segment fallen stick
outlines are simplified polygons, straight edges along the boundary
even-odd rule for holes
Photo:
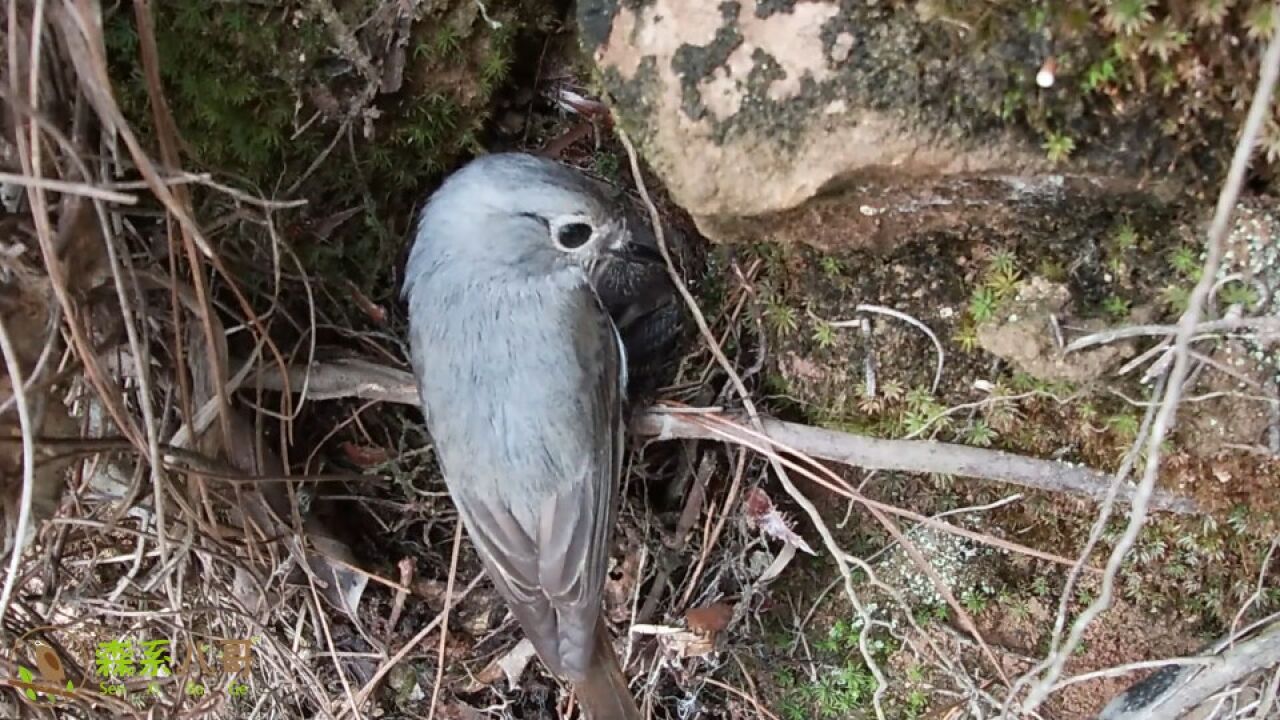
[[[1183,663],[1166,666],[1133,685],[1111,701],[1098,716],[1099,720],[1173,720],[1183,717],[1223,689],[1280,661],[1280,621],[1273,621],[1261,632],[1249,639],[1234,644],[1224,643],[1206,664]]]
[[[1105,496],[1112,480],[1109,474],[1085,466],[1034,458],[1007,452],[932,441],[874,438],[762,417],[765,431],[776,444],[787,446],[813,457],[867,469],[951,475],[1012,484],[1037,490],[1083,496],[1099,502]],[[331,399],[349,397],[405,404],[418,404],[416,381],[409,372],[363,360],[349,359],[289,369],[289,388],[303,388],[303,376],[309,373],[307,386],[309,399]],[[708,439],[720,441],[725,437],[692,420],[690,412],[656,406],[637,413],[632,420],[630,430],[637,435],[661,440],[682,439]],[[1152,497],[1152,508],[1182,514],[1201,513],[1201,508],[1191,499],[1158,489]],[[284,391],[286,383],[275,367],[266,367],[242,384],[246,389],[257,385],[268,390]],[[1133,495],[1133,487],[1126,485],[1118,489],[1117,500],[1128,503]],[[739,416],[727,412],[720,417],[738,422]]]
[[[876,438],[820,428],[763,417],[764,431],[775,444],[786,446],[810,456],[866,469],[951,475],[1008,483],[1043,491],[1079,495],[1100,501],[1106,494],[1112,478],[1109,474],[1085,466],[1029,457],[1007,452],[941,442]],[[661,440],[689,438],[723,440],[723,435],[694,420],[693,414],[663,408],[658,406],[639,414],[631,422],[632,433]],[[1153,497],[1152,507],[1170,512],[1192,514],[1201,511],[1193,500],[1158,490]],[[1126,502],[1132,498],[1133,488],[1125,486],[1118,489],[1117,498]],[[741,426],[741,418],[727,413],[719,416]]]

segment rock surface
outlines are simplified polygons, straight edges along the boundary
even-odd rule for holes
[[[1067,286],[1036,277],[1020,286],[1017,297],[998,317],[977,327],[978,340],[983,349],[1014,364],[1017,368],[1035,378],[1050,381],[1086,382],[1097,379],[1134,353],[1135,347],[1133,342],[1119,342],[1069,354],[1064,353],[1060,337],[1055,335],[1054,327],[1069,321],[1063,314],[1070,300],[1070,293]],[[1105,330],[1106,323],[1096,319],[1070,321],[1085,332]]]
[[[1168,155],[1169,145],[1140,109],[1102,129],[1088,127],[1089,146],[1073,155],[1068,173],[1056,168],[1040,145],[1048,124],[1008,121],[1011,96],[1031,114],[1064,120],[1081,116],[1079,90],[1037,88],[1034,77],[1053,51],[1052,33],[1020,26],[1021,11],[1000,5],[992,13],[1011,13],[1009,21],[978,33],[930,15],[916,3],[762,0],[716,3],[669,0],[583,0],[578,7],[583,42],[594,57],[615,110],[677,202],[691,213],[703,232],[715,240],[797,240],[824,247],[892,240],[912,230],[934,229],[1140,186],[1137,179]]]

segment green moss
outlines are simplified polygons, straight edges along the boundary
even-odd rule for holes
[[[518,0],[488,3],[488,12],[502,23],[496,29],[478,17],[471,2],[436,3],[411,29],[400,91],[375,95],[368,108],[357,108],[368,84],[357,68],[339,49],[330,26],[306,8],[283,5],[192,0],[152,4],[163,86],[183,144],[184,167],[219,174],[262,195],[280,194],[300,182],[292,196],[308,199],[308,207],[276,216],[309,276],[352,282],[376,303],[390,300],[392,274],[415,208],[428,189],[465,154],[478,149],[477,135],[487,115],[491,96],[507,79],[512,63],[515,32],[532,16]],[[138,37],[131,8],[126,4],[105,14],[105,33],[113,77],[125,113],[154,147],[154,130],[149,99],[138,56]],[[363,41],[378,2],[361,0],[336,5],[347,27]],[[251,275],[263,266],[254,255],[270,245],[258,236],[229,254],[246,258],[244,272]],[[197,194],[197,211],[205,220],[226,216],[225,200],[210,194]],[[343,224],[316,232],[339,213],[355,208],[358,212]],[[244,277],[250,287],[260,280]]]

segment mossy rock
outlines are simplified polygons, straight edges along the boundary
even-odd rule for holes
[[[1073,1],[880,3],[855,0],[751,0],[717,5],[666,0],[593,0],[578,4],[584,39],[619,115],[675,198],[713,239],[813,242],[819,246],[862,245],[963,225],[1004,209],[1068,211],[1082,201],[1139,188],[1166,202],[1174,194],[1212,187],[1220,176],[1256,80],[1261,46],[1276,21],[1270,2],[1158,3],[1151,0],[1099,3]],[[1280,158],[1280,124],[1263,139],[1271,161]]]

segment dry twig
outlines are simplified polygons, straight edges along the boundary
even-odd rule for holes
[[[1079,495],[1098,500],[1104,498],[1111,483],[1107,474],[1084,467],[983,448],[931,441],[884,439],[813,427],[760,416],[764,434],[807,455],[866,469],[953,475],[1014,484],[1038,490]],[[317,364],[308,370],[291,366],[288,385],[296,388],[308,373],[312,399],[351,397],[412,405],[418,402],[415,380],[409,372],[362,360],[350,359]],[[636,414],[630,428],[636,434],[662,440],[687,439],[724,439],[693,419],[695,414],[708,414],[704,409],[657,406]],[[1200,512],[1194,501],[1159,490],[1153,494],[1152,505],[1155,509],[1180,513]],[[286,384],[273,366],[261,369],[252,381],[267,389],[285,391]],[[1119,499],[1127,501],[1133,496],[1130,488],[1120,488]],[[742,419],[727,415],[732,422]]]
[[[1147,445],[1144,472],[1133,499],[1130,519],[1108,560],[1099,595],[1074,622],[1066,641],[1049,657],[1046,671],[1032,686],[1022,707],[1022,712],[1032,712],[1044,702],[1082,638],[1085,631],[1097,617],[1110,608],[1117,576],[1121,566],[1143,528],[1153,496],[1165,437],[1175,424],[1178,408],[1190,367],[1189,346],[1198,329],[1203,308],[1214,284],[1224,251],[1224,242],[1229,229],[1232,213],[1237,203],[1257,138],[1269,111],[1271,97],[1280,74],[1280,28],[1276,28],[1261,61],[1259,82],[1238,142],[1207,234],[1206,255],[1201,276],[1190,296],[1187,308],[1178,322],[1173,352],[1174,358],[1161,404],[1156,413]]]

